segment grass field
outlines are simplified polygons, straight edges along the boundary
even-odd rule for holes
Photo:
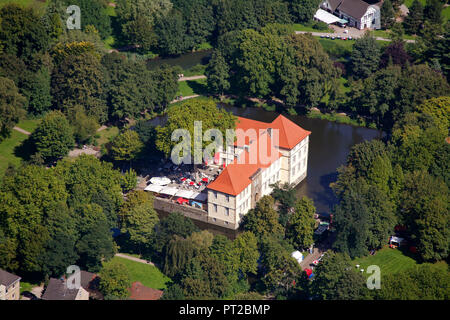
[[[390,31],[384,30],[373,30],[372,32],[375,37],[379,37],[387,39],[390,39]],[[404,40],[415,40],[416,38],[417,37],[410,35],[406,35],[406,33],[403,37]]]
[[[415,0],[405,0],[404,3],[409,9],[411,6],[414,1]],[[426,4],[426,0],[419,0],[424,7]]]
[[[206,70],[206,65],[201,64],[197,64],[197,65],[189,69],[182,70],[185,77],[195,76],[200,75],[204,75]]]
[[[26,7],[32,6],[36,8],[42,7],[46,5],[46,1],[34,0],[0,0],[0,7],[1,7],[7,4],[12,3],[18,4],[23,6]]]
[[[32,132],[35,130],[38,125],[40,121],[41,120],[35,119],[31,119],[29,120],[23,120],[18,123],[17,126],[18,127],[27,131],[31,133]]]
[[[158,268],[154,266],[133,261],[119,257],[114,257],[113,260],[120,262],[125,265],[129,272],[132,282],[139,281],[144,285],[151,288],[162,290],[166,289],[166,286],[171,280],[161,272]]]
[[[417,265],[417,261],[405,254],[400,250],[396,249],[392,249],[388,247],[386,247],[378,251],[377,251],[375,255],[357,259],[353,261],[355,265],[359,264],[362,269],[366,270],[368,266],[373,265],[379,266],[382,274],[394,274],[411,268]]]
[[[4,140],[0,144],[0,176],[4,176],[3,175],[6,169],[10,163],[17,166],[20,164],[21,160],[20,158],[16,156],[14,151],[16,147],[18,147],[24,141],[28,138],[28,136],[19,132],[13,129],[10,137]]]
[[[322,30],[314,29],[314,28],[310,26],[306,26],[302,24],[292,24],[294,31],[298,31],[313,32],[333,33],[334,33],[334,30],[330,28],[327,30]]]
[[[96,141],[98,146],[102,146],[107,143],[113,138],[119,134],[119,128],[114,126],[111,126],[106,129],[99,132],[95,135],[99,137],[95,139],[97,140]]]
[[[442,12],[442,15],[444,22],[450,20],[450,6],[446,7],[445,7]]]
[[[16,166],[20,164],[22,160],[16,153],[16,148],[20,146],[28,137],[28,136],[13,129],[9,138],[3,140],[0,144],[0,177],[3,175],[9,163],[16,165]],[[37,126],[40,120],[23,120],[17,124],[17,126],[31,133]]]
[[[177,94],[178,95],[186,96],[199,95],[205,94],[207,90],[206,88],[206,84],[207,80],[205,79],[197,79],[199,80],[185,81],[180,81],[179,84],[179,88]]]

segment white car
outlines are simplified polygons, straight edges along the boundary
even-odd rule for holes
[[[344,30],[344,33],[347,34],[348,34],[348,30]]]

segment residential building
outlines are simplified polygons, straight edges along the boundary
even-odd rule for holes
[[[77,289],[69,289],[67,285],[67,281],[64,279],[60,279],[50,278],[49,282],[42,297],[42,300],[89,300],[89,292],[87,291],[81,286]]]
[[[271,185],[278,182],[282,184],[286,183],[295,186],[301,182],[307,174],[309,138],[310,132],[303,129],[285,117],[280,114],[271,124],[239,117],[236,126],[236,141],[233,148],[227,148],[226,152],[221,152],[218,157],[219,161],[218,165],[225,167],[217,178],[207,186],[208,200],[208,220],[212,223],[231,229],[237,229],[243,217],[250,209],[254,208],[260,198],[272,192]]]
[[[321,4],[321,8],[339,17],[348,21],[347,25],[359,29],[381,29],[381,15],[380,10],[382,2],[371,4],[361,0],[324,0]]]
[[[19,300],[20,296],[20,283],[21,277],[15,275],[4,270],[0,269],[0,300]]]
[[[130,293],[130,299],[135,300],[159,300],[163,294],[163,291],[147,287],[142,284],[143,283],[137,282],[133,282],[131,288],[129,289]]]

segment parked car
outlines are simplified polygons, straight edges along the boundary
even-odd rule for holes
[[[335,39],[334,35],[332,38],[331,36],[331,40],[335,40]]]
[[[350,35],[348,38],[348,40],[352,40],[353,39]]]

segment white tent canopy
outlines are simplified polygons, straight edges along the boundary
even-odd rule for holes
[[[184,198],[186,199],[190,199],[194,193],[193,191],[187,190],[181,190],[175,194],[175,196]]]
[[[302,253],[298,251],[293,251],[295,252],[292,252],[291,256],[298,261],[298,263],[302,262],[303,260],[303,255]]]
[[[341,20],[340,18],[322,9],[318,9],[314,16],[314,18],[325,23],[330,24],[337,22]]]
[[[164,186],[170,183],[172,181],[166,177],[154,177],[150,179],[150,182],[153,184]]]
[[[148,191],[158,193],[164,188],[163,186],[155,184],[151,184],[149,185],[143,190]]]
[[[161,194],[173,196],[174,195],[179,191],[179,189],[171,187],[166,187],[159,191],[160,195]]]

